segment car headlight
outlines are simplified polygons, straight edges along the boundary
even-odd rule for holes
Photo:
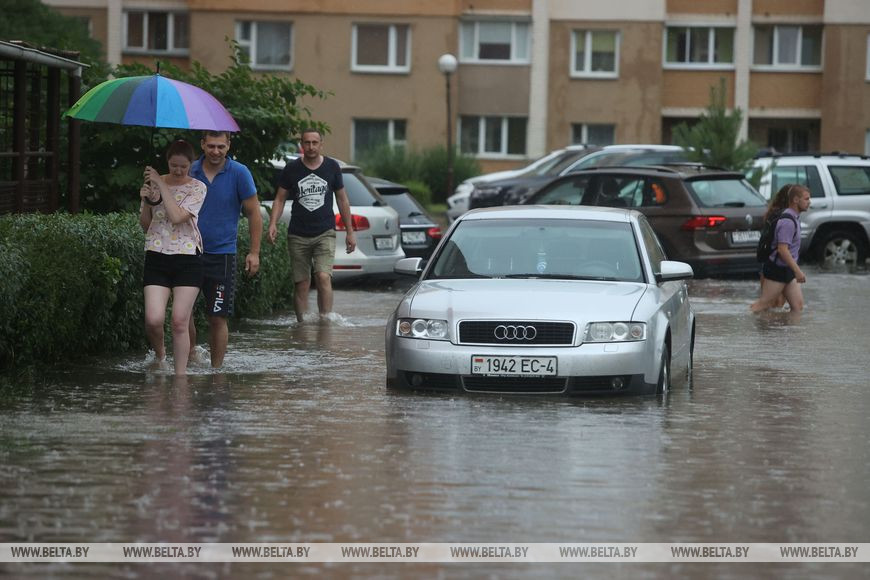
[[[587,325],[584,338],[584,342],[617,342],[640,341],[646,339],[646,324],[635,322],[594,322]]]
[[[415,338],[433,340],[448,340],[448,325],[446,320],[432,319],[423,319],[403,318],[398,320],[396,331],[397,336],[411,338]]]

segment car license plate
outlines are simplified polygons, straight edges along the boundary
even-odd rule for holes
[[[402,232],[402,243],[408,245],[418,244],[422,244],[426,242],[426,237],[425,232]]]
[[[531,377],[546,376],[553,376],[557,374],[557,357],[496,356],[486,355],[473,355],[471,374],[494,376],[527,376]]]
[[[391,236],[375,236],[374,238],[375,250],[393,250],[395,247],[395,239]]]
[[[761,232],[758,230],[751,230],[749,231],[733,231],[731,234],[732,238],[732,242],[737,244],[742,243],[756,243],[760,240]]]

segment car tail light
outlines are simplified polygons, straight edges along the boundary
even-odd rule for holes
[[[442,237],[442,233],[440,227],[436,227],[428,228],[427,233],[428,237],[433,238],[431,239],[437,240]]]
[[[361,231],[371,228],[368,219],[364,216],[352,214],[351,217],[352,226],[355,231]],[[343,232],[345,229],[344,223],[340,214],[335,214],[335,219],[336,229]]]
[[[696,216],[688,219],[681,227],[682,230],[694,231],[699,229],[712,228],[716,227],[725,221],[727,217],[721,216]]]

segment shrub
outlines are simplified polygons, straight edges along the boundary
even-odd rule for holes
[[[57,214],[51,215],[28,214],[0,218],[0,244],[13,247],[18,256],[21,277],[10,285],[3,284],[8,307],[0,315],[0,325],[4,330],[0,345],[0,361],[4,365],[74,358],[86,353],[127,349],[143,345],[141,284],[144,238],[135,215],[110,214],[105,216]],[[137,300],[129,299],[135,288]]]
[[[422,184],[428,189],[428,197],[423,190],[418,190],[424,196],[417,199],[423,203],[442,202],[453,192],[447,192],[447,149],[442,146],[425,149],[418,152],[399,147],[386,145],[367,151],[358,162],[366,175],[378,177],[406,185],[411,189],[409,183],[414,182]],[[457,152],[454,156],[454,186],[464,180],[479,174],[480,170],[479,164],[473,157]],[[412,190],[416,197],[417,191]]]
[[[58,360],[71,360],[87,354],[125,351],[144,348],[147,344],[143,329],[142,269],[144,264],[144,236],[135,213],[114,213],[104,215],[28,214],[0,217],[0,293],[5,304],[0,310],[0,367],[5,368]],[[237,276],[236,311],[240,316],[260,316],[292,304],[292,285],[284,237],[274,245],[266,243],[261,246],[261,270],[255,278],[249,278],[240,272]],[[242,270],[248,246],[247,219],[240,224],[239,254]]]
[[[426,206],[430,205],[432,196],[431,191],[427,184],[420,181],[412,180],[405,180],[403,183],[408,189],[414,198],[423,205]]]

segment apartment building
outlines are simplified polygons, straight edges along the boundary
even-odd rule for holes
[[[249,55],[253,68],[265,74],[292,75],[333,94],[327,101],[309,103],[314,116],[332,126],[325,142],[330,155],[353,160],[363,148],[385,142],[421,148],[447,142],[446,80],[436,64],[445,52],[456,55],[459,67],[450,78],[453,134],[459,149],[477,156],[488,171],[506,168],[570,143],[668,143],[675,125],[697,118],[709,101],[710,88],[725,80],[728,106],[744,111],[743,134],[761,146],[784,151],[850,151],[870,154],[870,11],[867,0],[445,0],[109,0],[43,0],[64,13],[89,20],[93,36],[103,42],[109,62],[172,60],[183,65],[198,61],[217,74],[229,64],[229,39],[236,40]]]

